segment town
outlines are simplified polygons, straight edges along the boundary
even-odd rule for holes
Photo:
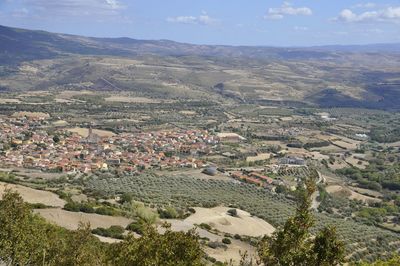
[[[97,135],[90,127],[88,136],[84,137],[75,132],[71,132],[67,130],[56,130],[51,133],[45,130],[47,119],[42,117],[7,117],[1,119],[0,135],[1,164],[6,167],[18,167],[38,169],[46,171],[73,173],[88,173],[98,171],[106,171],[112,168],[124,172],[135,172],[151,168],[163,169],[183,167],[196,168],[204,166],[204,162],[200,160],[198,155],[212,154],[219,141],[217,137],[204,130],[193,130],[161,131],[141,133],[122,133],[106,137]]]

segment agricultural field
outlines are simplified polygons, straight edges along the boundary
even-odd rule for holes
[[[47,220],[53,223],[70,230],[76,230],[81,222],[90,224],[91,228],[96,228],[100,227],[104,228],[108,228],[113,225],[125,227],[133,221],[124,217],[112,216],[108,216],[96,214],[76,212],[71,212],[56,208],[50,209],[38,209],[33,211],[38,214]]]
[[[382,200],[378,198],[373,197],[364,195],[356,192],[352,190],[351,189],[336,185],[331,185],[333,186],[328,186],[325,188],[328,193],[336,195],[342,197],[346,197],[350,199],[360,200],[366,203],[368,203],[381,202]]]
[[[74,127],[76,128],[72,128],[66,129],[69,131],[73,133],[76,133],[82,136],[83,137],[88,137],[89,135],[89,129],[87,128],[82,128]],[[115,135],[114,133],[109,131],[103,130],[93,129],[92,132],[100,136],[109,137]]]
[[[58,197],[57,195],[51,192],[38,190],[34,189],[24,186],[11,184],[0,182],[0,197],[3,195],[5,190],[10,190],[18,192],[25,201],[32,204],[41,204],[45,206],[58,207],[63,207],[66,202]]]
[[[245,211],[268,222],[275,227],[282,226],[284,222],[294,211],[294,202],[282,195],[269,192],[251,185],[237,183],[233,181],[229,182],[225,181],[194,179],[188,176],[172,176],[147,175],[141,176],[102,179],[98,177],[91,177],[85,185],[89,193],[102,194],[106,196],[113,196],[130,191],[136,200],[141,200],[147,204],[153,204],[157,206],[165,206],[170,204],[181,208],[190,206],[207,207],[222,206],[236,207]],[[400,240],[397,234],[373,226],[369,226],[350,220],[337,219],[334,215],[316,213],[316,229],[331,224],[336,226],[339,234],[347,243],[349,258],[356,260],[362,259],[373,260],[380,256],[388,256],[387,250],[395,251],[400,247]]]

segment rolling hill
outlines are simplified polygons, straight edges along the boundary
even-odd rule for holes
[[[167,98],[198,99],[206,98],[212,101],[262,104],[309,105],[325,107],[355,107],[389,109],[400,109],[399,93],[400,89],[400,44],[384,44],[360,46],[295,47],[291,48],[205,45],[196,45],[163,40],[138,40],[127,38],[95,38],[13,28],[0,26],[0,91],[75,89],[82,89],[82,83],[86,84],[85,89],[117,90],[130,91],[142,95]]]

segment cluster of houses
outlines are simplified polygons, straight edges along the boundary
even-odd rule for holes
[[[42,127],[48,123],[44,119],[7,117],[1,118],[0,135],[0,158],[2,166],[33,168],[49,171],[76,172],[88,173],[101,170],[106,171],[111,168],[121,171],[135,172],[150,168],[164,169],[168,168],[187,167],[195,168],[205,166],[204,162],[199,159],[202,155],[212,154],[219,141],[218,137],[210,134],[204,130],[190,130],[162,131],[143,133],[125,133],[107,137],[100,137],[90,130],[88,138],[65,130],[60,130],[50,133]]]

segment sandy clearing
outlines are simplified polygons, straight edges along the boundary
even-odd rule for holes
[[[247,251],[250,257],[256,257],[256,249],[250,245],[246,243],[237,240],[231,239],[232,243],[230,244],[226,250],[220,248],[214,249],[207,247],[204,248],[205,252],[210,256],[215,258],[219,261],[224,262],[229,262],[231,258],[234,265],[238,265],[241,258],[240,253],[241,252]],[[171,224],[171,229],[174,231],[187,231],[195,227],[193,223],[191,222],[179,220],[164,220]],[[200,228],[196,228],[196,232],[198,233],[200,237],[207,238],[211,241],[217,241],[221,242],[224,237],[209,232],[205,230]],[[158,231],[162,232],[165,230],[161,229]]]
[[[68,122],[63,120],[56,120],[58,121],[54,121],[52,124],[55,126],[67,126],[68,124]]]
[[[214,249],[207,247],[205,248],[205,252],[210,256],[222,262],[228,262],[228,264],[232,258],[232,261],[233,265],[239,265],[239,264],[241,257],[240,253],[245,253],[243,252],[247,251],[250,258],[257,258],[257,253],[256,248],[246,243],[239,241],[235,240],[231,240],[232,242],[228,247],[226,250],[220,249]]]
[[[358,168],[363,169],[364,169],[370,164],[368,163],[370,162],[359,159],[360,157],[355,154],[351,156],[346,158],[345,161],[351,165]]]
[[[63,176],[65,176],[65,174],[61,173],[57,173],[43,172],[39,170],[35,169],[20,168],[16,167],[17,168],[1,168],[0,171],[5,172],[13,172],[16,176],[24,178],[27,177],[31,179],[52,179],[59,178]]]
[[[348,165],[344,160],[337,158],[335,158],[335,160],[333,164],[329,163],[328,167],[334,170],[343,169],[343,168],[348,167]]]
[[[241,210],[237,210],[238,214],[238,217],[233,217],[227,214],[227,211],[231,208],[221,207],[216,207],[211,209],[201,208],[195,208],[196,213],[192,215],[185,219],[185,221],[193,224],[197,224],[206,223],[218,230],[222,232],[233,234],[245,235],[252,236],[257,236],[270,235],[274,232],[275,228],[271,225],[265,221],[261,219],[256,217],[252,217],[249,213]]]
[[[107,228],[113,225],[117,225],[125,227],[132,222],[132,220],[124,217],[109,216],[94,214],[85,213],[77,212],[71,212],[60,209],[38,209],[33,211],[40,215],[48,221],[70,230],[76,230],[78,227],[80,222],[90,223],[91,228],[96,228],[100,227]]]
[[[79,134],[80,135],[83,137],[88,137],[89,133],[89,129],[88,128],[84,128],[74,127],[76,128],[71,128],[67,129],[68,131]],[[113,132],[104,130],[92,129],[92,132],[96,134],[101,137],[110,137],[115,135]]]
[[[349,199],[353,199],[360,200],[366,203],[371,202],[381,202],[381,199],[379,199],[368,196],[363,195],[352,190],[348,188],[338,185],[331,185],[333,186],[328,186],[327,185],[326,190],[329,194],[333,194],[345,196],[349,198]]]
[[[249,162],[254,162],[259,161],[266,160],[270,159],[271,155],[270,153],[262,153],[255,156],[250,156],[246,158],[246,161]]]
[[[57,103],[74,103],[74,101],[72,100],[64,99],[60,98],[56,98],[55,101]]]
[[[400,141],[396,142],[390,143],[381,144],[386,146],[389,147],[400,147]]]
[[[178,112],[184,115],[192,116],[197,114],[197,112],[188,110],[183,110]]]
[[[246,139],[245,138],[236,133],[229,132],[225,132],[223,133],[219,133],[218,132],[217,137],[222,138],[238,138],[242,140]]]
[[[166,219],[162,221],[164,221],[170,224],[171,226],[171,230],[178,232],[181,231],[186,232],[196,227],[193,223],[182,220],[174,220]],[[196,228],[196,232],[198,233],[200,237],[207,238],[208,238],[212,241],[216,241],[220,240],[221,237],[212,233],[211,233],[206,230],[200,228]],[[158,231],[162,233],[166,230],[160,227]]]
[[[329,160],[329,156],[328,155],[320,154],[322,153],[315,151],[311,151],[313,152],[309,152],[309,155],[313,158],[319,160],[321,160],[326,159],[324,160]]]
[[[10,99],[0,98],[0,104],[5,104],[16,103],[20,103],[22,102],[18,99]]]
[[[353,142],[351,143],[341,140],[335,140],[337,141],[332,141],[333,144],[337,146],[342,148],[346,148],[348,150],[353,150],[357,149],[358,145],[358,144]]]
[[[47,206],[62,207],[64,206],[66,202],[58,197],[56,194],[46,191],[38,190],[23,186],[19,185],[11,184],[0,182],[0,195],[1,197],[4,193],[5,189],[10,189],[19,193],[23,199],[25,201],[29,203],[39,203],[47,205]]]
[[[349,186],[349,188],[356,192],[361,193],[359,194],[370,195],[377,198],[382,198],[383,196],[383,194],[377,191],[372,190],[368,189],[355,187],[351,186]]]
[[[110,244],[114,243],[118,243],[122,241],[121,239],[116,239],[102,236],[94,234],[92,234],[96,237],[102,242],[105,243],[110,243]]]
[[[49,114],[41,112],[24,112],[20,111],[22,112],[16,112],[11,115],[14,117],[27,117],[44,118],[49,118],[50,116]]]
[[[161,103],[161,101],[160,100],[143,97],[138,97],[120,96],[112,96],[105,98],[105,101],[109,102],[113,102],[130,103]]]
[[[286,121],[292,121],[293,119],[293,117],[289,117],[291,116],[287,117],[281,117],[279,118],[280,120],[285,122]]]

